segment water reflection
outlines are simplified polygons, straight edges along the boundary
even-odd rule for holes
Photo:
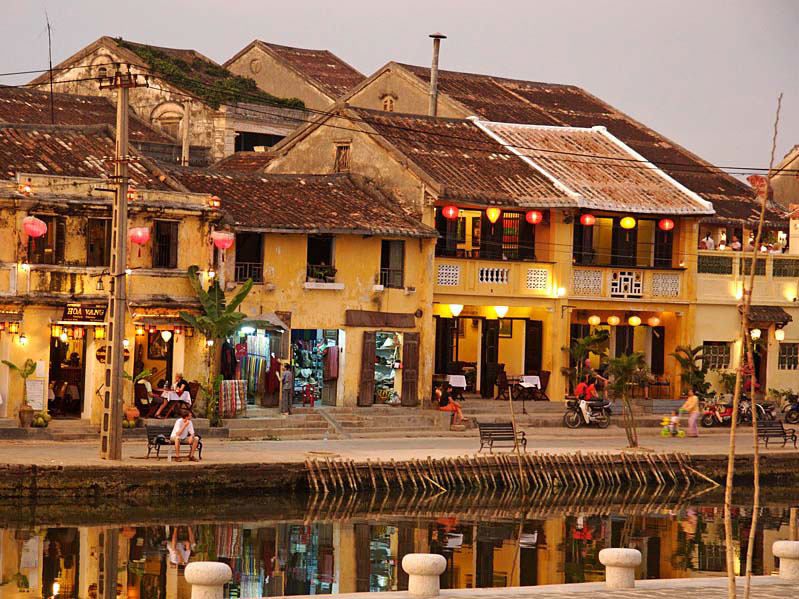
[[[97,506],[93,516],[73,512],[75,506],[40,506],[1,511],[8,521],[0,533],[0,599],[58,598],[63,599],[104,599],[106,582],[112,585],[110,596],[128,599],[189,599],[190,589],[184,578],[185,564],[199,560],[217,560],[229,564],[235,576],[225,590],[225,597],[245,599],[279,595],[306,595],[407,589],[407,578],[399,566],[405,553],[432,552],[444,555],[449,565],[441,580],[444,588],[496,587],[598,581],[605,575],[597,557],[601,548],[627,546],[639,549],[643,556],[638,578],[662,578],[721,575],[725,565],[721,498],[704,496],[692,500],[639,498],[634,501],[589,502],[564,496],[548,503],[512,497],[449,496],[412,503],[376,497],[326,500],[291,498],[284,503],[256,498],[191,506],[197,518],[186,518],[186,504],[136,506],[127,514],[116,506]],[[769,574],[776,568],[770,545],[776,540],[788,538],[789,502],[775,495],[765,501],[755,545],[754,573]],[[736,566],[741,568],[741,539],[748,539],[751,512],[736,507],[734,525]],[[117,571],[105,572],[105,540],[118,538]]]

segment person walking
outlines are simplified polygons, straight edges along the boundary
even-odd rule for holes
[[[287,361],[284,365],[284,369],[281,380],[282,384],[281,397],[281,403],[280,407],[281,415],[287,416],[291,414],[292,398],[293,400],[294,382],[291,364]]]
[[[693,389],[689,389],[686,400],[679,410],[689,414],[688,425],[688,436],[695,437],[699,437],[697,424],[700,412],[699,409],[699,399],[696,395]]]

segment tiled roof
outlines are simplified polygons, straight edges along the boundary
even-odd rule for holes
[[[328,50],[319,50],[289,47],[258,41],[259,44],[265,47],[296,70],[314,82],[330,97],[335,99],[342,96],[366,78],[365,76]]]
[[[266,152],[244,151],[239,151],[218,161],[210,167],[213,170],[225,171],[254,172],[262,171],[271,160],[271,155]]]
[[[783,308],[778,306],[756,305],[750,305],[749,319],[751,323],[775,323],[781,327],[792,321],[792,316],[786,312]],[[738,310],[741,311],[741,306]]]
[[[205,170],[182,167],[166,167],[170,175],[182,183],[189,191],[216,195],[221,199],[222,209],[238,227],[248,229],[281,232],[392,235],[410,237],[435,237],[437,232],[407,215],[395,204],[376,191],[368,190],[346,174],[322,175],[283,175],[267,174],[259,175]]]
[[[469,120],[435,118],[352,108],[358,118],[371,127],[444,188],[439,197],[471,201],[481,204],[494,203],[528,207],[576,207],[576,201],[566,193],[553,185],[551,181],[517,157],[512,155],[501,145],[489,137]]]
[[[72,125],[79,126],[104,124],[115,127],[116,121],[116,108],[107,98],[95,96],[83,96],[59,93],[55,93],[52,98],[56,125]],[[51,124],[50,93],[36,89],[28,89],[0,86],[0,123],[27,124]],[[129,137],[131,142],[142,141],[169,144],[174,144],[176,140],[150,127],[131,114],[129,125]]]
[[[460,103],[469,111],[485,120],[527,124],[583,127],[604,126],[614,135],[691,190],[714,203],[718,217],[733,219],[747,218],[750,210],[739,203],[752,203],[752,192],[746,184],[716,169],[689,151],[576,86],[516,80],[485,75],[439,70],[439,92]],[[430,68],[401,64],[400,67],[417,76],[425,85],[429,84]]]
[[[18,172],[46,175],[97,178],[106,178],[113,175],[113,164],[104,159],[114,155],[115,143],[108,126],[79,127],[34,125],[0,125],[0,179],[14,179]],[[134,185],[144,189],[172,189],[161,181],[156,173],[141,163],[131,163],[130,168],[130,177]]]
[[[713,210],[707,202],[646,161],[603,128],[585,128],[507,124],[503,123],[479,122],[478,126],[485,129],[510,149],[531,160],[533,166],[541,168],[569,190],[580,195],[579,205],[586,208],[660,214],[712,214]]]

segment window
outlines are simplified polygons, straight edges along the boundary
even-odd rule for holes
[[[235,241],[235,280],[238,282],[244,282],[251,278],[256,283],[263,283],[263,275],[262,234],[258,233],[237,233]]]
[[[394,98],[389,95],[383,98],[383,110],[387,112],[394,112]]]
[[[178,223],[171,221],[155,221],[154,232],[153,267],[172,269],[177,268],[178,239]]]
[[[337,144],[336,149],[334,171],[335,173],[344,172],[349,172],[350,168],[350,144]]]
[[[317,282],[335,282],[336,269],[333,266],[333,237],[330,235],[309,235],[307,241],[307,280]]]
[[[180,138],[180,126],[182,117],[176,116],[166,115],[159,118],[157,122],[163,132],[175,139]]]
[[[37,238],[29,238],[28,243],[28,260],[33,264],[63,264],[65,259],[66,221],[65,217],[47,216],[36,215],[39,219],[46,223],[47,227],[47,231],[44,236]]]
[[[780,343],[779,347],[778,362],[778,370],[795,370],[799,369],[799,343]]]
[[[380,284],[388,288],[402,288],[404,284],[404,241],[395,241],[383,240],[381,248],[381,257]]]
[[[105,66],[99,66],[97,70],[97,76],[101,78],[104,78],[108,76],[107,73],[107,67]]]
[[[110,266],[111,244],[111,219],[101,218],[89,218],[87,229],[87,266]]]
[[[503,211],[496,223],[491,223],[486,216],[484,210],[461,209],[457,220],[448,220],[440,209],[436,209],[436,228],[439,233],[436,248],[436,255],[499,260],[535,260],[535,240],[536,226],[528,223],[523,212]]]
[[[725,369],[729,367],[730,363],[730,342],[706,341],[703,344],[703,365],[709,369]]]

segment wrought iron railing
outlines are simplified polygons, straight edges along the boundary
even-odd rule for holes
[[[249,279],[252,279],[254,283],[263,283],[263,263],[241,262],[237,262],[235,265],[235,280],[238,282],[243,282]]]

